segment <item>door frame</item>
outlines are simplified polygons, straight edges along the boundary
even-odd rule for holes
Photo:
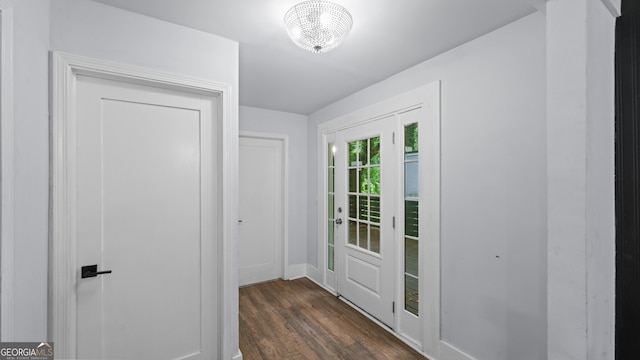
[[[52,52],[51,178],[51,191],[49,267],[48,338],[56,343],[56,358],[75,358],[76,340],[76,297],[73,290],[76,279],[76,234],[75,175],[74,171],[76,138],[74,129],[76,120],[76,90],[77,76],[81,75],[198,94],[218,99],[218,114],[211,114],[217,118],[217,154],[222,172],[218,174],[218,193],[221,200],[218,206],[218,237],[217,245],[218,275],[221,286],[217,299],[219,324],[217,324],[220,358],[230,359],[237,349],[230,349],[230,329],[234,328],[234,316],[237,312],[234,306],[234,294],[237,290],[232,271],[235,264],[232,242],[236,221],[233,204],[237,190],[232,164],[237,155],[237,130],[232,125],[237,123],[232,107],[230,85],[211,82],[59,52]]]
[[[14,116],[13,91],[14,87],[13,70],[13,4],[7,0],[0,0],[0,119],[0,166],[0,181],[1,185],[0,194],[1,203],[0,216],[0,273],[2,280],[0,284],[0,341],[11,341],[13,337],[14,272],[14,196],[13,192],[14,174],[13,164],[14,160]]]
[[[379,102],[318,125],[317,142],[317,175],[318,179],[317,190],[317,243],[318,263],[322,285],[335,293],[337,284],[331,284],[326,280],[337,277],[328,275],[327,262],[327,201],[326,197],[327,181],[326,170],[328,162],[327,147],[330,139],[335,140],[335,134],[339,131],[392,115],[419,108],[424,110],[424,120],[419,128],[421,138],[425,139],[425,151],[419,163],[424,164],[419,171],[421,183],[429,184],[421,188],[421,194],[428,192],[432,195],[429,201],[420,201],[420,208],[420,233],[423,234],[419,251],[420,263],[419,278],[421,278],[419,311],[421,315],[422,335],[421,351],[429,357],[440,358],[440,103],[441,82],[438,80],[421,87]],[[401,273],[399,256],[404,253],[401,244],[405,243],[397,240],[400,235],[396,234],[396,251],[395,277],[400,280]],[[402,335],[402,328],[396,328],[393,333],[411,346],[417,346],[412,340]],[[394,324],[402,325],[397,323],[399,311],[396,311]],[[400,297],[396,290],[396,300]]]
[[[239,137],[242,138],[265,139],[266,140],[280,141],[282,144],[282,194],[280,210],[281,208],[281,228],[280,233],[282,234],[281,249],[281,254],[282,258],[281,265],[281,275],[283,279],[290,279],[289,263],[288,256],[289,235],[288,228],[288,213],[289,185],[288,181],[289,171],[289,159],[288,154],[289,140],[287,135],[272,133],[266,133],[250,131],[239,131]]]

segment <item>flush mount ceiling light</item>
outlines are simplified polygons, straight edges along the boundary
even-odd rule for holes
[[[350,31],[353,24],[352,16],[345,8],[338,4],[327,1],[319,0],[321,1],[307,1],[297,4],[287,11],[284,17],[284,23],[287,29],[289,36],[295,44],[308,51],[318,53],[328,52],[338,46]]]

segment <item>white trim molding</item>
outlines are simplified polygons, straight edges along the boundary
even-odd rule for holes
[[[606,8],[610,11],[611,15],[615,18],[621,16],[621,0],[601,0]]]
[[[288,266],[285,271],[285,280],[294,280],[306,277],[324,289],[330,292],[335,295],[336,294],[334,290],[326,286],[318,279],[322,277],[319,274],[318,268],[310,264],[306,263],[296,264]]]
[[[543,13],[545,13],[545,5],[547,1],[548,0],[527,0],[534,8]]]
[[[232,360],[243,360],[243,355],[239,348],[236,353],[232,358]]]
[[[239,350],[231,341],[235,338],[229,333],[237,328],[237,277],[234,273],[237,249],[233,248],[238,209],[234,207],[237,173],[233,160],[237,159],[237,112],[232,108],[231,89],[229,85],[205,81],[59,52],[53,52],[52,57],[51,181],[51,211],[49,291],[49,318],[48,324],[49,340],[56,342],[56,357],[70,359],[75,358],[76,300],[74,289],[76,278],[76,225],[74,181],[75,177],[73,162],[76,139],[74,135],[76,84],[78,74],[201,94],[216,97],[218,101],[218,155],[221,162],[220,184],[217,190],[222,200],[218,211],[220,224],[218,248],[219,282],[222,288],[218,295],[218,335],[220,359],[238,358]]]
[[[613,17],[617,17],[621,16],[621,0],[601,0],[603,4],[609,11]],[[546,4],[549,0],[527,0],[531,5],[539,11],[546,13]]]
[[[445,360],[475,360],[474,358],[460,350],[452,345],[448,344],[447,342],[441,341],[440,344],[441,353],[440,354],[440,359]]]
[[[300,278],[306,277],[307,275],[307,265],[309,264],[294,264],[296,265],[291,265],[286,268],[285,275],[285,280],[294,280]]]
[[[1,201],[0,220],[0,341],[12,341],[14,331],[13,327],[14,321],[13,313],[14,295],[14,195],[13,191],[14,177],[14,103],[13,94],[14,86],[13,63],[13,4],[7,0],[0,0],[0,128],[0,145],[1,164],[0,175],[1,190],[0,197]]]
[[[317,283],[320,283],[322,278],[319,270],[318,267],[314,266],[310,264],[306,264],[306,277]]]

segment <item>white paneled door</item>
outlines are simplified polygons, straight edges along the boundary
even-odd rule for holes
[[[396,165],[393,141],[394,117],[392,116],[337,132],[336,138],[335,169],[335,180],[336,268],[338,293],[379,320],[391,327],[394,325],[394,269],[394,215],[396,191]]]
[[[284,180],[283,145],[283,139],[278,139],[241,136],[240,140],[239,171],[240,175],[239,194],[239,286],[280,278],[283,276],[283,244],[284,238],[283,219],[284,193],[283,184]]]
[[[218,357],[217,314],[217,290],[220,286],[217,274],[216,249],[217,228],[216,197],[217,149],[215,127],[216,102],[204,96],[82,76],[78,76],[77,89],[77,261],[77,317],[76,354],[79,359],[210,359]]]

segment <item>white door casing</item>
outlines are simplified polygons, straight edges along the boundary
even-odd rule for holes
[[[286,231],[284,227],[284,177],[285,161],[284,156],[285,138],[276,138],[259,135],[249,135],[242,133],[240,138],[239,207],[239,228],[238,232],[239,262],[239,286],[275,279],[283,277],[283,245]]]
[[[14,121],[13,89],[14,85],[13,66],[13,4],[7,0],[0,0],[0,137],[0,186],[0,272],[1,277],[0,288],[0,341],[13,341],[14,264],[14,226],[13,193],[14,173],[13,169],[14,155],[13,125]]]
[[[55,52],[53,60],[52,177],[52,197],[51,278],[49,336],[56,344],[56,358],[77,358],[77,348],[87,339],[77,336],[86,314],[82,307],[94,300],[85,301],[86,291],[102,282],[104,291],[112,290],[117,279],[127,272],[135,274],[120,289],[134,291],[135,284],[152,293],[164,279],[153,279],[153,270],[160,268],[157,274],[164,275],[165,285],[172,283],[171,277],[200,274],[200,287],[195,280],[186,285],[189,291],[201,290],[200,307],[186,311],[186,325],[195,329],[202,318],[201,337],[182,349],[201,349],[209,354],[204,357],[229,358],[238,351],[229,347],[229,334],[224,330],[232,327],[233,320],[231,312],[234,285],[231,274],[230,224],[235,222],[231,207],[231,186],[233,177],[229,161],[232,155],[230,140],[238,136],[231,128],[229,86],[191,79]],[[82,166],[91,163],[77,153],[84,140],[78,134],[78,90],[84,91],[77,81],[84,76],[100,82],[106,80],[149,91],[160,93],[180,94],[209,101],[210,115],[201,117],[199,127],[189,126],[181,131],[182,139],[193,145],[195,133],[200,147],[195,155],[193,146],[183,153],[172,151],[165,145],[178,137],[170,136],[171,120],[157,128],[167,130],[153,139],[141,140],[149,145],[141,152],[134,144],[147,135],[145,120],[132,125],[132,131],[122,124],[104,127],[105,133],[127,132],[126,136],[138,134],[127,141],[122,141],[122,148],[111,146],[112,152],[101,159],[108,168],[138,161],[153,161],[154,157],[150,147],[160,147],[157,158],[171,154],[179,159],[173,165],[198,158],[197,180],[200,184],[198,192],[187,190],[187,203],[202,202],[194,221],[191,216],[182,216],[180,221],[189,225],[179,231],[197,224],[199,235],[188,235],[188,250],[175,253],[177,263],[196,263],[188,269],[174,274],[166,261],[170,248],[159,250],[160,257],[148,256],[149,262],[139,258],[144,251],[154,251],[143,242],[140,248],[124,242],[100,245],[105,249],[98,262],[99,270],[105,270],[103,266],[116,266],[111,274],[91,279],[80,279],[80,266],[87,249],[77,246],[85,241],[82,209],[81,188],[88,183],[79,174],[83,172]],[[142,184],[158,176],[152,171],[167,169],[159,159],[150,169],[129,169],[140,181],[129,181],[122,185],[122,195],[130,191],[130,198],[142,199],[153,207],[153,197],[161,195],[153,185],[140,191]],[[159,209],[147,209],[151,223],[129,221],[124,230],[104,225],[103,230],[118,229],[111,238],[119,238],[125,233],[143,235],[159,219],[181,216],[168,214],[153,218]],[[135,108],[155,108],[139,100],[120,103],[106,110],[117,118]],[[184,187],[196,178],[196,169],[190,164],[190,175],[183,178],[178,173],[168,177],[168,183],[174,182]],[[109,197],[103,206],[106,210],[120,206],[109,202],[132,200],[124,196]],[[131,252],[135,261],[123,262],[121,257],[109,253],[110,246],[118,252]],[[151,305],[152,310],[169,312],[181,310],[160,305]],[[107,307],[114,304],[114,298],[97,300]],[[111,211],[111,220],[124,217],[122,213]],[[166,111],[190,112],[179,106]],[[191,354],[180,354],[181,358],[202,358]],[[127,160],[126,151],[138,153]],[[195,251],[202,252],[204,257],[198,260]],[[141,260],[142,266],[133,266],[136,260]],[[105,184],[115,184],[117,180],[110,179]],[[182,201],[174,196],[167,201]],[[146,300],[141,294],[137,301]],[[145,212],[139,207],[135,213]]]

